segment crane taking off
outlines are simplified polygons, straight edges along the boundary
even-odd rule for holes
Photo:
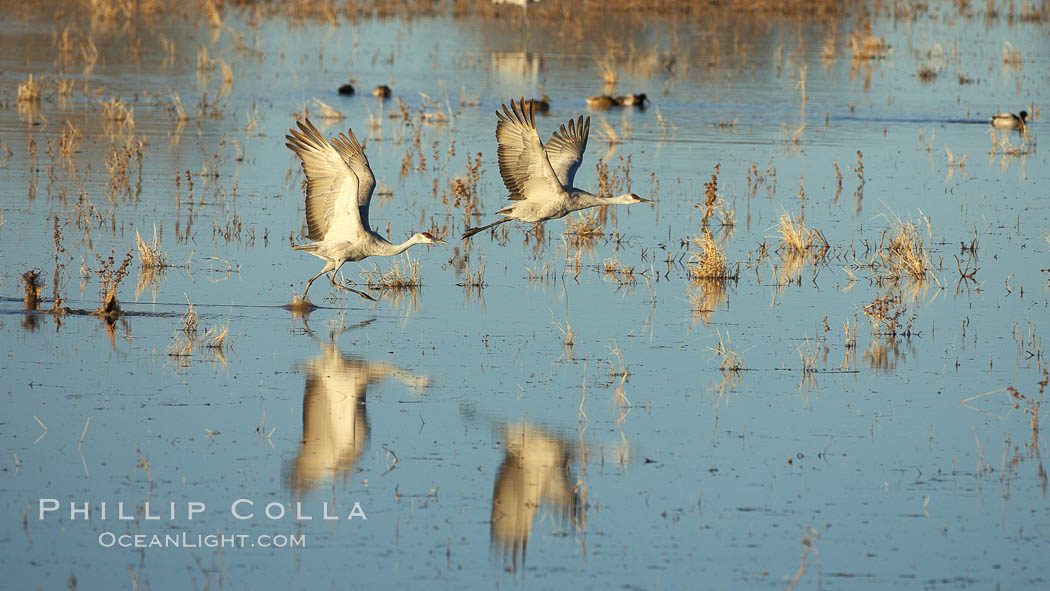
[[[466,230],[461,237],[467,239],[477,233],[514,219],[526,222],[540,222],[561,218],[572,212],[598,206],[620,204],[653,203],[632,193],[608,197],[596,195],[573,186],[574,178],[581,164],[589,135],[590,119],[581,117],[556,131],[545,146],[541,143],[535,124],[535,103],[524,103],[524,105],[511,100],[509,109],[504,103],[502,112],[496,111],[499,121],[497,125],[498,155],[500,173],[509,192],[512,203],[497,212],[505,217],[491,224]]]
[[[329,278],[333,286],[353,292],[369,300],[375,300],[370,295],[336,282],[333,276],[346,261],[359,261],[371,256],[394,256],[417,244],[446,244],[427,232],[417,233],[401,244],[393,244],[370,228],[368,215],[370,202],[376,183],[363,148],[351,129],[329,142],[307,118],[297,123],[299,130],[291,129],[285,144],[299,156],[307,179],[305,204],[309,238],[313,242],[292,246],[296,250],[303,250],[327,261],[322,270],[307,282],[302,298],[303,304],[309,304],[307,293],[313,282],[323,274],[331,273]]]

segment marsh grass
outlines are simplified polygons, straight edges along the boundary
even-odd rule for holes
[[[130,247],[122,262],[118,266],[113,253],[105,259],[101,255],[95,254],[99,267],[91,270],[99,279],[101,283],[100,288],[101,306],[93,312],[99,316],[114,318],[120,315],[121,311],[116,295],[121,281],[129,274],[129,266],[133,258],[134,249]]]
[[[604,230],[597,214],[593,212],[580,212],[569,219],[566,223],[566,235],[570,244],[576,247],[589,244],[595,240],[605,235]]]
[[[172,338],[167,349],[168,355],[179,359],[181,363],[187,363],[199,341],[199,331],[200,316],[188,296],[186,296],[187,308],[180,320],[180,324]]]
[[[805,336],[803,342],[796,347],[796,351],[800,358],[801,366],[801,371],[805,374],[810,374],[818,371],[817,366],[819,361],[822,348],[816,343]]]
[[[867,61],[884,59],[888,54],[890,47],[884,37],[877,37],[872,34],[871,24],[870,19],[866,19],[861,23],[860,31],[850,31],[850,42],[852,50],[852,56],[854,61]]]
[[[156,226],[153,226],[153,237],[151,242],[146,242],[136,229],[136,244],[139,254],[139,259],[143,269],[158,270],[168,267],[167,254],[161,249]]]
[[[466,170],[464,174],[453,179],[450,184],[451,201],[446,195],[443,199],[444,203],[450,207],[462,209],[468,224],[472,217],[480,212],[480,205],[478,185],[483,173],[482,155],[479,151],[473,156],[468,152]]]
[[[134,107],[129,105],[117,97],[111,97],[110,99],[99,102],[102,118],[108,121],[119,122],[130,129],[134,129]]]
[[[707,348],[720,359],[720,364],[719,369],[724,372],[739,372],[745,369],[743,362],[742,354],[736,351],[733,345],[728,330],[724,340],[719,330],[717,331],[718,343],[713,347]]]
[[[1014,409],[1020,409],[1024,404],[1024,414],[1028,416],[1032,432],[1028,450],[1030,455],[1039,456],[1040,409],[1046,387],[1050,384],[1050,372],[1044,367],[1042,371],[1042,379],[1037,383],[1038,389],[1036,395],[1027,395],[1022,393],[1015,387],[1011,385],[1006,388],[1013,400]],[[1047,477],[1044,472],[1041,476],[1044,492],[1047,486]]]
[[[855,313],[852,325],[848,320],[844,320],[842,324],[844,332],[844,347],[847,349],[855,349],[857,345],[857,316]]]
[[[615,363],[611,361],[606,361],[609,367],[608,373],[611,379],[610,384],[619,381],[624,384],[631,374],[625,360],[625,355],[622,349],[614,339],[612,346],[609,346],[609,350],[615,359]]]
[[[894,215],[892,219],[893,227],[884,233],[874,256],[879,260],[884,278],[898,282],[904,277],[921,283],[930,279],[937,280],[934,274],[931,256],[925,244],[924,236],[932,238],[932,229],[928,218],[920,213],[919,222],[906,221]]]
[[[714,214],[715,206],[718,199],[718,177],[720,170],[720,163],[715,165],[715,169],[711,176],[711,180],[704,183],[705,195],[705,200],[703,205],[704,211],[701,223],[703,227],[707,226],[709,218]]]
[[[485,263],[484,258],[479,255],[477,265],[473,270],[467,263],[463,272],[463,280],[457,286],[479,290],[484,288],[487,284],[484,281],[484,275]]]
[[[55,78],[51,81],[53,82],[55,95],[64,100],[68,99],[72,94],[74,86],[76,81],[71,78]]]
[[[786,256],[807,257],[812,256],[818,260],[830,249],[830,245],[819,230],[807,228],[801,217],[796,218],[784,211],[780,216],[776,227],[781,243],[780,248]]]
[[[361,271],[360,275],[364,281],[364,285],[371,289],[398,291],[399,290],[415,290],[422,286],[422,277],[421,264],[418,259],[414,259],[407,254],[402,257],[394,260],[391,267],[385,272],[381,271],[377,263],[372,263],[372,268]]]
[[[62,129],[62,133],[59,142],[59,156],[65,159],[68,170],[75,174],[75,167],[73,163],[73,155],[78,152],[83,139],[83,134],[81,130],[68,119]]]
[[[145,148],[145,140],[132,135],[122,139],[114,139],[107,148],[105,163],[108,175],[106,183],[107,197],[112,201],[116,201],[119,196],[129,200],[138,197],[142,186],[142,177],[143,159]],[[137,176],[134,189],[132,183],[134,169],[132,164],[137,164]]]
[[[715,241],[710,233],[702,233],[701,235],[692,239],[692,244],[698,248],[700,252],[691,252],[689,262],[687,266],[687,274],[694,284],[706,281],[723,281],[731,279],[736,279],[739,275],[739,270],[729,273],[727,258],[724,248]]]
[[[711,314],[727,300],[727,285],[729,281],[737,281],[739,277],[739,263],[734,270],[730,272],[724,248],[712,237],[710,232],[702,231],[701,235],[693,237],[692,243],[700,252],[690,252],[690,260],[686,267],[686,272],[690,282],[688,293],[694,317],[699,317],[706,323],[710,321]]]
[[[24,103],[39,104],[41,96],[41,86],[34,78],[34,74],[29,74],[26,80],[18,85],[17,90],[17,96],[16,101],[19,103]]]
[[[202,338],[203,346],[208,349],[217,350],[221,350],[229,346],[228,337],[229,339],[229,327],[230,329],[229,318],[225,323],[209,327]]]
[[[603,275],[614,280],[621,286],[627,286],[636,284],[638,280],[634,268],[625,264],[615,258],[611,258],[603,261],[601,268]]]
[[[903,300],[902,295],[898,292],[877,297],[871,302],[863,307],[863,312],[872,324],[873,334],[876,338],[882,336],[893,338],[900,336],[910,337],[913,333],[912,326],[915,316],[908,316],[907,307]]]
[[[187,308],[184,314],[181,318],[181,326],[179,330],[190,339],[196,340],[198,332],[200,317],[194,306],[187,295],[186,297]]]

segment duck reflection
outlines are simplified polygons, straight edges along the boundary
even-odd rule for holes
[[[289,488],[302,492],[311,490],[337,474],[349,475],[368,444],[370,431],[366,408],[366,393],[369,386],[393,376],[415,389],[421,389],[429,383],[429,378],[411,374],[388,362],[366,360],[342,353],[334,342],[334,336],[339,333],[333,332],[328,343],[321,342],[323,354],[299,365],[296,369],[306,374],[303,402],[303,435],[299,451],[287,479]]]
[[[491,544],[499,550],[504,563],[510,562],[511,570],[517,570],[519,563],[524,567],[532,524],[542,505],[547,504],[557,514],[563,527],[571,525],[579,530],[586,515],[580,513],[580,487],[569,466],[575,453],[575,446],[529,423],[516,423],[502,426],[502,435],[505,442],[505,455],[496,477],[493,491],[491,525]]]

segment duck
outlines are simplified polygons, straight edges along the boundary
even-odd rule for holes
[[[606,95],[597,95],[586,98],[586,103],[589,108],[596,109],[606,109],[617,106],[622,106],[617,100],[616,98]]]
[[[617,107],[634,106],[644,108],[645,104],[648,100],[646,93],[634,93],[615,97],[607,95],[598,95],[586,98],[586,101],[589,108],[596,109],[607,109],[613,107]]]
[[[544,93],[541,99],[529,99],[524,101],[524,106],[527,107],[532,106],[536,112],[544,113],[549,112],[551,99]]]
[[[1028,114],[1024,109],[1017,115],[1010,113],[1002,113],[994,115],[991,119],[991,126],[1002,129],[1024,129],[1026,125],[1026,121]]]
[[[644,107],[648,99],[646,93],[638,93],[636,94],[630,94],[618,97],[614,100],[621,106],[631,106]]]
[[[355,94],[355,89],[353,85],[348,83],[341,85],[338,89],[338,94],[344,96],[351,96]]]
[[[390,87],[386,85],[378,85],[372,92],[373,96],[377,98],[384,99],[392,97],[392,91]]]

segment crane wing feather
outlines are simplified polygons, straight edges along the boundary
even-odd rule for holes
[[[545,151],[552,167],[560,183],[566,187],[572,187],[575,175],[581,165],[589,137],[590,119],[581,116],[575,121],[570,118],[567,128],[564,124],[552,136],[545,146]]]
[[[308,227],[308,238],[312,240],[355,240],[368,229],[359,206],[363,185],[358,176],[345,158],[323,136],[310,121],[298,122],[299,130],[291,129],[285,145],[300,157],[306,177],[306,215]]]
[[[499,121],[496,132],[498,143],[498,157],[500,172],[512,200],[548,201],[556,198],[565,192],[540,140],[535,124],[534,107],[530,104],[523,108],[521,104],[511,100],[509,109],[504,103],[501,111],[496,112]]]
[[[364,152],[364,148],[353,133],[352,129],[348,129],[347,134],[340,133],[339,137],[332,139],[332,144],[359,179],[358,203],[362,223],[366,231],[370,229],[368,214],[370,202],[376,183],[375,177]]]

